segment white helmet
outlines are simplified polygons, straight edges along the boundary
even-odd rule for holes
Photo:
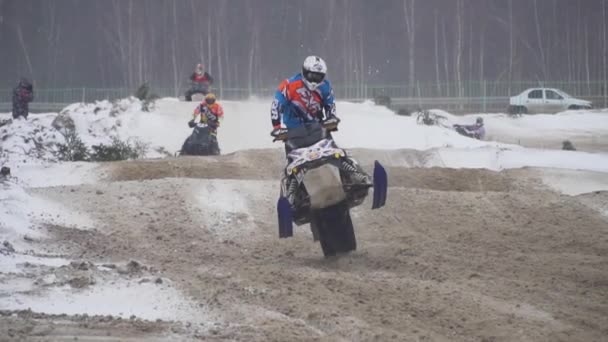
[[[304,61],[302,68],[303,81],[306,86],[309,90],[315,90],[323,81],[325,77],[327,71],[327,67],[325,61],[319,57],[315,56],[308,56]]]

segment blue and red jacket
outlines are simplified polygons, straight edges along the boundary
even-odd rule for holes
[[[303,76],[300,73],[291,78],[284,80],[279,86],[275,94],[271,109],[271,121],[274,128],[279,127],[282,121],[286,128],[290,129],[301,125],[306,122],[319,121],[329,117],[335,116],[335,102],[333,88],[328,80],[324,80],[314,91],[310,91],[305,85],[302,79]]]

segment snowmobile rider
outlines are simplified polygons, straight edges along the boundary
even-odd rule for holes
[[[208,125],[212,129],[213,135],[217,135],[217,129],[220,125],[220,122],[223,121],[224,113],[223,109],[219,102],[217,102],[216,96],[212,93],[208,93],[205,98],[195,109],[193,113],[193,118],[188,123],[189,127],[193,128],[198,123],[203,123]]]
[[[29,112],[29,102],[32,102],[34,98],[33,86],[31,82],[26,78],[22,78],[17,86],[13,89],[12,104],[12,117],[16,119],[21,116],[27,119]]]
[[[189,102],[192,101],[192,95],[198,93],[205,95],[209,94],[209,89],[211,85],[214,81],[213,77],[207,72],[203,70],[203,65],[199,63],[196,67],[193,73],[189,78],[192,84],[191,88],[185,92],[185,100]]]
[[[304,126],[308,123],[317,122],[321,123],[326,120],[337,119],[334,92],[330,82],[326,79],[327,67],[325,61],[317,56],[307,56],[303,63],[301,72],[290,78],[282,81],[278,87],[271,108],[271,122],[273,127],[272,136],[278,135],[281,130],[281,121],[288,130]],[[369,182],[369,177],[363,172],[355,161],[349,158],[347,168],[355,173],[360,182]],[[287,143],[285,147],[286,155],[291,151]]]
[[[471,136],[482,141],[485,136],[485,133],[484,122],[482,117],[477,117],[476,119],[476,123],[472,125],[466,125],[462,126],[470,135]]]

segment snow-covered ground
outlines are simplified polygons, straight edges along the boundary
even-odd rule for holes
[[[57,255],[39,255],[26,240],[45,238],[45,225],[53,224],[84,229],[96,226],[93,219],[67,211],[57,204],[28,193],[28,188],[73,185],[98,182],[103,178],[98,164],[82,162],[62,163],[57,161],[57,144],[64,142],[61,132],[52,125],[58,113],[30,115],[30,120],[18,120],[0,127],[0,164],[11,167],[16,178],[0,184],[0,243],[7,242],[0,250],[0,309],[24,309],[30,307],[36,311],[51,313],[71,313],[108,314],[128,316],[132,314],[151,319],[182,318],[202,313],[187,305],[187,300],[166,281],[161,285],[150,282],[123,282],[102,269],[98,286],[81,289],[74,295],[64,282],[48,281],[55,286],[34,295],[30,291],[36,278],[46,279],[72,262]],[[417,125],[415,117],[399,116],[387,109],[369,102],[359,104],[340,102],[336,105],[342,122],[338,132],[334,134],[338,144],[346,148],[362,148],[376,150],[412,149],[429,152],[429,157],[419,167],[482,168],[497,170],[526,167],[551,168],[543,179],[549,185],[569,195],[608,189],[608,151],[594,153],[553,149],[534,149],[493,141],[482,141],[466,138],[446,127]],[[90,104],[73,104],[59,114],[71,118],[80,137],[87,146],[110,142],[111,136],[140,139],[151,146],[148,157],[164,157],[163,150],[173,155],[190,133],[187,123],[196,104],[168,98],[157,101],[156,109],[150,112],[142,112],[140,102],[134,99],[126,99],[113,103],[106,101]],[[507,137],[532,139],[540,136],[558,139],[581,136],[599,137],[608,135],[608,112],[566,112],[555,115],[537,115],[514,119],[501,114],[483,114],[489,137]],[[269,101],[251,100],[242,102],[222,101],[226,116],[217,136],[223,154],[249,149],[282,148],[281,144],[272,142],[270,135]],[[244,205],[224,196],[220,202],[206,203],[211,196],[202,196],[200,202],[220,213],[216,220],[231,219],[230,208]],[[442,112],[449,124],[474,122],[475,115],[461,117]],[[219,182],[216,188],[206,190],[210,193],[230,191]],[[9,273],[32,273],[30,278],[10,278]],[[593,174],[593,180],[579,183],[578,176]],[[8,119],[10,114],[0,114],[0,119]]]

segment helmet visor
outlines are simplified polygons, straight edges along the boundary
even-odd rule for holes
[[[214,98],[207,98],[206,97],[205,102],[210,105],[215,103],[216,101],[216,99]]]
[[[315,83],[319,83],[323,81],[325,77],[325,73],[307,71],[307,72],[304,73],[304,76],[307,81]]]

